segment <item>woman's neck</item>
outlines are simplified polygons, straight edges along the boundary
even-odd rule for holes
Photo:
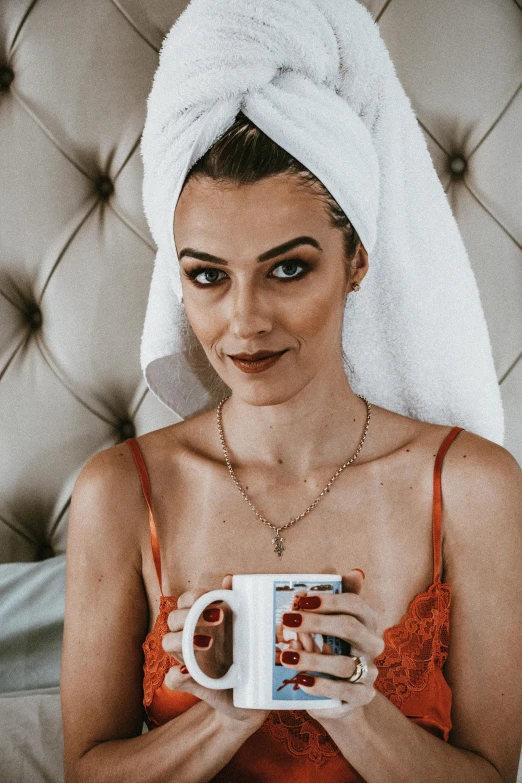
[[[227,448],[231,462],[244,468],[274,468],[280,465],[282,472],[300,476],[309,474],[327,464],[342,464],[350,458],[357,448],[363,435],[367,417],[367,404],[352,391],[342,367],[340,373],[330,373],[328,378],[316,376],[298,392],[286,400],[272,404],[252,404],[235,392],[222,406],[222,425]]]

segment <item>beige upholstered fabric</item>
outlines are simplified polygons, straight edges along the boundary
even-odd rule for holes
[[[63,761],[63,736],[61,726],[61,716],[59,686],[18,692],[3,695],[0,700],[0,738],[1,778],[8,783],[39,783],[45,781],[60,783],[64,780]]]
[[[70,494],[79,471],[92,454],[130,435],[161,427],[175,420],[147,390],[139,368],[139,343],[155,251],[141,207],[141,165],[138,144],[145,116],[145,103],[163,37],[186,4],[181,0],[45,0],[4,0],[0,6],[0,201],[0,563],[31,563],[65,553]],[[470,254],[487,319],[506,416],[506,446],[522,464],[522,227],[521,66],[522,8],[519,0],[420,3],[415,0],[367,0],[366,4],[378,23],[402,83],[411,100]],[[5,782],[60,780],[61,759],[59,699],[46,691],[0,696],[0,756]],[[19,589],[19,605],[29,624],[28,594]]]

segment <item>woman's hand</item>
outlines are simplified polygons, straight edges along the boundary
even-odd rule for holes
[[[170,667],[165,677],[165,684],[169,689],[191,693],[230,718],[243,722],[249,722],[257,729],[262,725],[270,711],[239,708],[233,705],[233,689],[209,689],[196,682],[186,670],[182,653],[182,632],[189,609],[195,603],[196,599],[211,589],[189,590],[178,597],[177,608],[168,614],[167,623],[171,632],[164,635],[162,642],[163,649],[174,657],[181,664]],[[231,620],[230,611],[226,605],[210,604],[198,620],[194,640],[194,647],[199,666],[210,677],[220,677],[227,671],[232,662],[230,635],[225,636],[226,616]],[[222,589],[232,589],[232,576],[227,574],[222,581]],[[207,620],[204,616],[210,610],[214,610],[214,614],[218,614],[215,620]],[[209,642],[208,646],[198,645],[198,641],[205,643],[206,639],[200,637],[207,637]]]
[[[377,693],[373,686],[379,671],[373,662],[384,650],[384,641],[377,631],[377,613],[359,595],[364,580],[359,570],[352,570],[343,581],[343,590],[348,590],[339,594],[322,594],[313,597],[320,599],[320,606],[309,610],[301,606],[300,610],[283,615],[283,626],[299,631],[299,639],[291,642],[291,649],[285,652],[299,655],[299,659],[294,663],[288,663],[283,659],[291,657],[282,653],[281,662],[286,668],[300,672],[314,671],[330,674],[342,679],[335,680],[318,676],[306,676],[312,683],[308,686],[298,683],[305,693],[342,700],[343,704],[337,708],[306,711],[317,720],[324,718],[341,718],[356,709],[369,703]],[[355,683],[345,681],[355,672],[355,663],[350,656],[315,653],[308,651],[306,641],[314,632],[337,637],[350,643],[352,656],[365,656],[369,671],[364,678]],[[301,619],[300,625],[286,622],[296,616]]]

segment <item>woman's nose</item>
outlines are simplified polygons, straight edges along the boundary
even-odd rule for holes
[[[256,294],[252,287],[246,286],[237,286],[236,291],[230,295],[232,299],[229,326],[231,332],[240,339],[247,339],[253,335],[262,331],[267,332],[271,331],[272,325],[272,319],[268,308],[262,298]]]

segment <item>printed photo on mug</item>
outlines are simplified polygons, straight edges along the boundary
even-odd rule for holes
[[[306,693],[299,688],[296,679],[298,672],[293,675],[281,662],[281,656],[285,649],[291,649],[291,640],[299,640],[303,643],[303,635],[298,631],[284,626],[282,620],[283,614],[294,611],[299,611],[300,607],[299,602],[302,597],[319,593],[342,593],[342,586],[340,581],[323,582],[310,582],[304,581],[293,582],[286,580],[273,582],[274,651],[272,685],[272,697],[276,700],[285,700],[292,699],[304,701],[314,700],[323,698]],[[322,654],[350,654],[350,645],[345,641],[336,637],[316,633],[307,635],[311,640],[313,647],[310,651]],[[306,673],[335,679],[332,675],[310,671]]]

